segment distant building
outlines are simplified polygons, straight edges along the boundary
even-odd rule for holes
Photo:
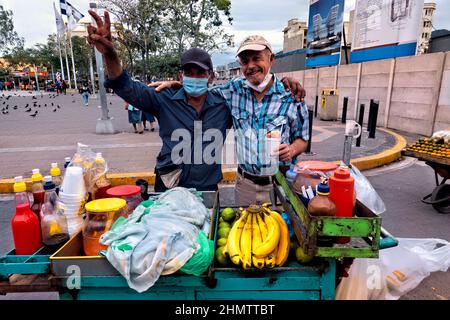
[[[431,39],[428,50],[428,53],[443,52],[450,51],[450,32],[449,30],[441,29],[442,30],[437,30],[432,32],[431,35]]]
[[[284,35],[283,52],[285,53],[296,50],[306,48],[306,41],[308,28],[306,22],[299,21],[299,20],[295,18],[288,21],[288,25],[283,31]]]
[[[217,66],[215,70],[216,78],[215,84],[220,84],[224,83],[233,78],[241,75],[240,66],[238,61],[233,61],[233,62],[223,65],[221,65]]]
[[[429,44],[431,37],[432,29],[433,15],[436,9],[436,3],[431,2],[424,4],[423,13],[420,32],[417,44],[417,53],[418,55],[427,53],[429,48]]]

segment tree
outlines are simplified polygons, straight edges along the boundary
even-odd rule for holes
[[[91,48],[88,44],[85,38],[80,37],[76,36],[72,36],[72,44],[75,63],[76,68],[80,79],[84,78],[85,79],[89,79],[89,58],[88,60],[89,54],[93,55],[93,51],[89,52]]]
[[[14,31],[13,14],[11,10],[4,10],[4,6],[0,5],[0,54],[4,54],[8,53],[11,48],[17,46],[22,47],[24,43],[24,39],[19,37],[16,31]]]
[[[117,34],[121,36],[118,41],[124,45],[128,46],[130,51],[139,51],[143,64],[142,77],[146,79],[146,73],[148,69],[150,53],[156,51],[157,44],[158,40],[157,31],[160,26],[161,18],[167,10],[165,1],[161,0],[105,0],[101,3],[117,18],[119,23],[123,25],[123,29]],[[128,58],[132,57],[131,52],[127,52]]]

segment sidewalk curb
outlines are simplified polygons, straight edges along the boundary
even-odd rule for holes
[[[379,128],[378,129],[394,136],[396,140],[396,144],[391,148],[375,155],[353,159],[350,162],[357,167],[361,171],[375,168],[392,162],[400,158],[402,149],[405,148],[407,143],[404,137],[387,129]],[[154,185],[155,180],[155,176],[153,172],[134,172],[130,173],[111,173],[107,174],[107,177],[111,182],[113,186],[127,184],[134,185],[137,179],[142,179],[147,180],[150,185]],[[232,168],[226,168],[222,170],[223,175],[223,179],[221,183],[234,183],[236,179],[236,169]],[[14,179],[0,179],[0,193],[12,193],[13,189]],[[25,178],[24,180],[27,186],[27,190],[31,190],[31,178]],[[335,161],[338,165],[341,161]]]

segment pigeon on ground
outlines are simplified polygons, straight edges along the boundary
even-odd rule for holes
[[[32,109],[30,107],[29,109],[24,112],[31,112]]]
[[[59,110],[61,108],[58,104],[57,107]]]
[[[47,104],[44,104],[44,107],[47,107]]]
[[[58,111],[57,110],[56,107],[53,111],[54,112]]]
[[[32,117],[36,117],[36,116],[38,113],[38,111],[34,112],[36,113],[29,115]]]
[[[13,109],[16,110],[19,108],[16,106],[14,106]]]
[[[52,101],[51,106],[54,106],[54,103]]]

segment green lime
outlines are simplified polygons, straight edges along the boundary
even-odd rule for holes
[[[305,264],[309,262],[313,259],[313,256],[311,256],[307,255],[301,247],[298,247],[295,252],[297,261],[303,264]]]
[[[227,227],[225,228],[231,228],[231,227],[230,223],[226,222],[221,222],[218,227],[219,229]]]
[[[225,221],[223,219],[221,216],[219,219],[219,224]]]
[[[224,267],[228,265],[228,259],[226,258],[222,255],[216,255],[216,260],[220,266],[224,266]]]
[[[228,207],[224,209],[223,208],[221,215],[224,221],[231,222],[235,219],[236,215],[236,213],[234,209]]]
[[[217,241],[217,245],[218,247],[222,247],[226,245],[227,241],[227,238],[219,238]]]
[[[229,227],[226,227],[218,229],[218,237],[221,238],[227,238],[229,234],[231,229]]]

